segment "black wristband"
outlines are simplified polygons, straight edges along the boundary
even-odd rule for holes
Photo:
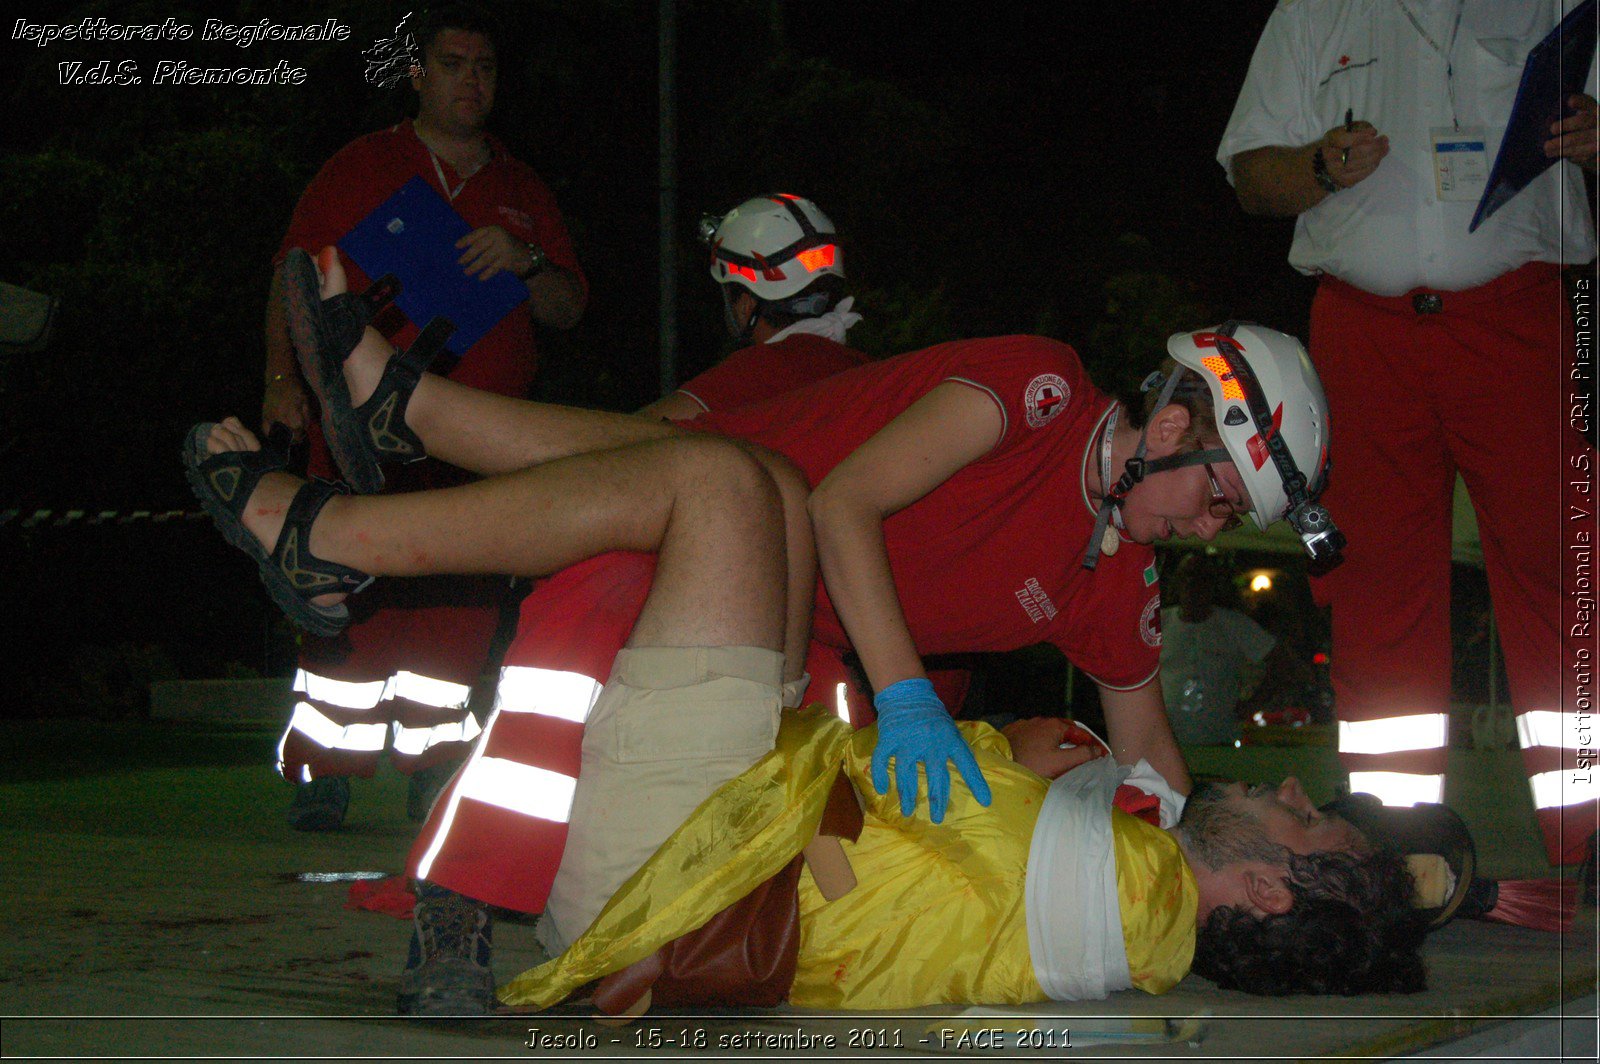
[[[1327,192],[1334,193],[1340,192],[1343,186],[1339,185],[1328,171],[1322,148],[1319,145],[1312,158],[1312,175],[1317,184]]]
[[[530,243],[526,244],[530,254],[530,264],[525,270],[518,274],[518,278],[525,281],[546,269],[549,265],[549,259],[545,252],[537,244]]]

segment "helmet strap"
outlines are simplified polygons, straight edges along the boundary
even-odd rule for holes
[[[1144,451],[1149,440],[1150,425],[1139,428],[1139,443],[1133,449],[1133,458],[1126,460],[1122,474],[1114,485],[1101,483],[1102,496],[1098,514],[1094,515],[1094,531],[1090,535],[1090,544],[1083,554],[1083,569],[1092,570],[1099,562],[1099,556],[1106,545],[1106,533],[1113,511],[1122,509],[1122,503],[1128,501],[1128,494],[1144,477]],[[1162,394],[1154,403],[1158,411],[1172,396],[1183,373],[1175,373],[1162,385]],[[1102,462],[1102,481],[1110,469],[1110,439],[1106,439],[1106,461]],[[1146,386],[1150,385],[1150,378],[1146,378]]]
[[[797,318],[817,317],[828,312],[833,302],[833,294],[825,291],[806,291],[783,300],[759,301],[775,313]]]
[[[751,341],[755,324],[759,316],[760,299],[755,300],[756,305],[742,323],[738,318],[735,305],[739,292],[746,291],[731,283],[721,284],[723,303],[725,328],[738,347],[748,346]]]
[[[1162,459],[1145,462],[1143,468],[1145,476],[1175,469],[1215,462],[1232,462],[1232,457],[1225,448],[1217,447],[1175,454]]]
[[[1298,468],[1281,434],[1272,430],[1272,413],[1258,381],[1239,350],[1233,336],[1241,322],[1231,320],[1218,328],[1218,353],[1223,356],[1244,393],[1246,406],[1283,486],[1288,503],[1288,513],[1309,505],[1316,499],[1305,476]]]
[[[1221,447],[1184,452],[1149,461],[1145,459],[1148,441],[1148,424],[1141,431],[1134,455],[1126,461],[1124,471],[1115,484],[1103,485],[1105,492],[1082,564],[1084,568],[1095,569],[1103,549],[1113,516],[1121,527],[1120,511],[1132,489],[1150,475],[1185,467],[1217,461],[1231,461],[1231,456]],[[1154,409],[1159,412],[1170,402],[1184,374],[1190,372],[1181,366],[1163,382]],[[1146,378],[1146,390],[1155,387],[1161,375],[1154,374]],[[1103,465],[1102,480],[1108,479],[1109,452]]]

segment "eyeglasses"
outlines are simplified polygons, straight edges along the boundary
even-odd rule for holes
[[[1217,480],[1212,466],[1208,463],[1203,464],[1207,476],[1211,495],[1208,505],[1208,511],[1211,517],[1223,522],[1219,531],[1230,531],[1242,526],[1242,519],[1236,511],[1234,505],[1224,494]]]

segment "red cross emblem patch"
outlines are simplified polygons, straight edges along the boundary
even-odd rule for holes
[[[1070,388],[1061,376],[1054,374],[1041,374],[1028,383],[1024,393],[1024,412],[1028,427],[1036,429],[1042,427],[1066,409],[1070,395]]]
[[[1157,648],[1161,647],[1161,634],[1160,615],[1161,601],[1159,591],[1146,603],[1139,620],[1139,636],[1148,647]]]

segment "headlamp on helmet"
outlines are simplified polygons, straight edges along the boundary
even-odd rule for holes
[[[697,228],[698,241],[707,248],[711,248],[714,244],[717,233],[723,222],[725,216],[712,214],[701,215]]]

